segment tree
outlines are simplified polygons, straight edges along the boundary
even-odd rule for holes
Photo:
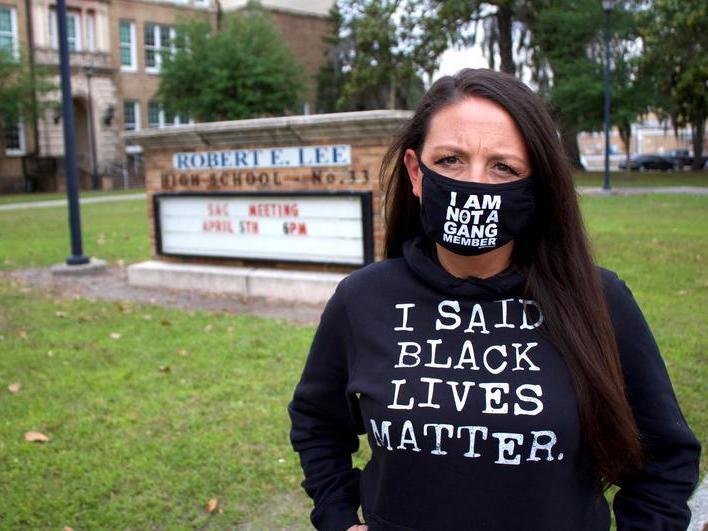
[[[333,31],[324,38],[326,58],[317,75],[317,113],[323,113],[339,111],[338,102],[348,78],[348,71],[344,71],[344,66],[347,62],[352,46],[350,39],[342,37],[343,25],[343,18],[336,1],[329,12],[329,20]]]
[[[6,48],[0,48],[0,154],[5,154],[5,132],[12,126],[23,120],[34,121],[46,108],[56,106],[51,102],[44,101],[44,96],[57,88],[49,79],[50,74],[47,68],[31,68],[26,52],[22,49],[16,54]]]
[[[545,80],[540,89],[548,101],[559,124],[565,150],[574,166],[580,166],[577,132],[583,131],[601,130],[603,126],[605,45],[604,40],[604,15],[599,2],[592,0],[532,0],[533,16],[528,17],[529,47],[527,54],[539,79]],[[611,123],[617,126],[628,157],[631,137],[631,125],[639,117],[647,113],[653,99],[648,81],[640,67],[641,47],[637,12],[634,0],[615,4],[611,19],[610,59],[612,104]]]
[[[440,32],[432,28],[426,28],[424,2],[409,0],[341,0],[333,8],[330,14],[334,29],[333,35],[327,39],[328,46],[327,59],[318,76],[318,93],[324,97],[320,101],[321,111],[328,112],[339,110],[360,110],[380,108],[413,108],[424,92],[424,84],[421,76],[426,74],[430,80],[439,63],[439,59],[447,46],[447,41],[440,38]]]
[[[451,43],[464,46],[473,45],[479,41],[490,69],[497,69],[496,57],[499,56],[499,70],[513,75],[521,73],[525,64],[519,57],[528,42],[528,21],[532,15],[531,0],[438,0],[433,3],[438,5],[437,17],[441,26],[447,30]],[[479,33],[480,22],[483,32]]]
[[[175,54],[163,56],[163,68],[158,95],[169,113],[190,115],[197,121],[227,120],[279,115],[297,112],[305,99],[306,87],[303,67],[295,58],[266,14],[260,9],[250,9],[243,13],[235,13],[223,17],[220,30],[213,31],[207,22],[193,21],[183,22],[178,25]]]
[[[656,89],[655,100],[657,113],[669,116],[675,129],[689,125],[692,131],[693,153],[693,170],[700,169],[702,161],[708,93],[708,8],[703,0],[655,0],[653,8],[644,13],[642,26],[645,49],[643,67],[651,78]]]

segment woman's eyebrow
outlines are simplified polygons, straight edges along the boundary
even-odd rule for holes
[[[523,164],[528,164],[525,158],[516,154],[511,153],[507,152],[497,151],[488,151],[487,155],[494,158],[513,159]],[[459,146],[450,144],[443,144],[439,145],[432,146],[432,150],[444,150],[451,151],[457,153],[466,153],[465,149]]]

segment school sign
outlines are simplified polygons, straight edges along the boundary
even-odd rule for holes
[[[153,260],[171,264],[196,264],[269,269],[272,277],[273,271],[326,272],[345,273],[383,256],[382,195],[378,186],[380,163],[394,135],[410,116],[408,111],[366,111],[362,112],[270,118],[188,125],[171,128],[125,133],[126,143],[140,145],[144,153]]]

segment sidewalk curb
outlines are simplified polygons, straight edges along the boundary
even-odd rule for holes
[[[708,527],[708,474],[706,474],[703,480],[698,487],[689,501],[689,506],[692,513],[692,518],[689,526],[688,531],[702,531]]]
[[[36,208],[58,207],[67,206],[67,199],[60,199],[58,200],[51,200],[31,202],[24,202],[0,205],[0,211],[6,211]],[[97,197],[79,198],[79,204],[113,202],[142,199],[146,197],[145,193],[114,195],[106,197]]]

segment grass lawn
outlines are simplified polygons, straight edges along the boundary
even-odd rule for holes
[[[70,253],[70,246],[68,222],[68,209],[63,207],[0,211],[0,269],[12,269],[48,265],[64,261]],[[150,255],[150,248],[145,198],[108,203],[95,203],[80,205],[84,255],[103,259],[111,264],[122,258],[127,263],[148,259]]]
[[[688,171],[672,172],[649,171],[645,172],[611,172],[610,177],[610,183],[611,187],[663,186],[699,186],[703,187],[708,186],[708,171],[700,171],[696,172]],[[601,187],[604,183],[604,172],[575,172],[574,177],[577,186],[584,186]]]
[[[665,360],[677,395],[687,420],[705,448],[708,443],[708,410],[705,406],[705,398],[708,394],[708,331],[705,326],[708,305],[708,196],[653,195],[630,197],[617,196],[582,198],[581,203],[598,261],[602,265],[617,272],[633,292],[651,328]],[[702,474],[706,471],[708,460],[704,451],[701,468]]]
[[[64,192],[59,193],[22,193],[0,194],[0,204],[4,204],[41,201],[51,200],[66,199],[68,195]],[[145,189],[138,189],[117,190],[109,191],[80,191],[80,198],[101,197],[130,194],[145,193]]]
[[[5,284],[0,286],[2,351],[0,406],[0,520],[3,528],[20,529],[148,529],[183,529],[207,526],[232,530],[238,523],[255,522],[255,529],[268,529],[282,524],[307,523],[307,501],[299,486],[299,463],[288,442],[286,405],[313,331],[266,319],[73,300],[57,300]],[[23,433],[30,430],[40,431],[51,438],[46,444],[24,442]],[[211,515],[205,511],[206,503],[216,497],[220,507]],[[17,380],[24,387],[15,395],[6,387]]]
[[[142,529],[184,529],[189,528],[232,529],[248,521],[254,529],[309,528],[310,502],[300,487],[301,469],[288,441],[289,420],[285,409],[301,370],[314,329],[260,318],[75,299],[58,299],[0,279],[0,411],[0,520],[7,528]],[[708,299],[708,197],[654,195],[625,197],[586,197],[581,200],[600,264],[616,271],[628,283],[644,312],[666,360],[684,415],[704,445],[708,442],[708,417],[704,405],[708,375],[705,316]],[[67,251],[65,209],[40,209],[31,217],[21,211],[0,213],[0,257],[13,256],[5,268],[52,264],[63,259]],[[144,200],[86,206],[81,208],[86,232],[86,253],[114,260],[136,261],[149,256]],[[51,440],[45,444],[24,442],[23,434],[29,430],[45,433]],[[355,466],[363,467],[370,454],[363,436],[361,449],[355,457]],[[204,508],[213,497],[219,500],[219,507],[209,515]],[[13,394],[6,387],[16,381],[23,387]]]

